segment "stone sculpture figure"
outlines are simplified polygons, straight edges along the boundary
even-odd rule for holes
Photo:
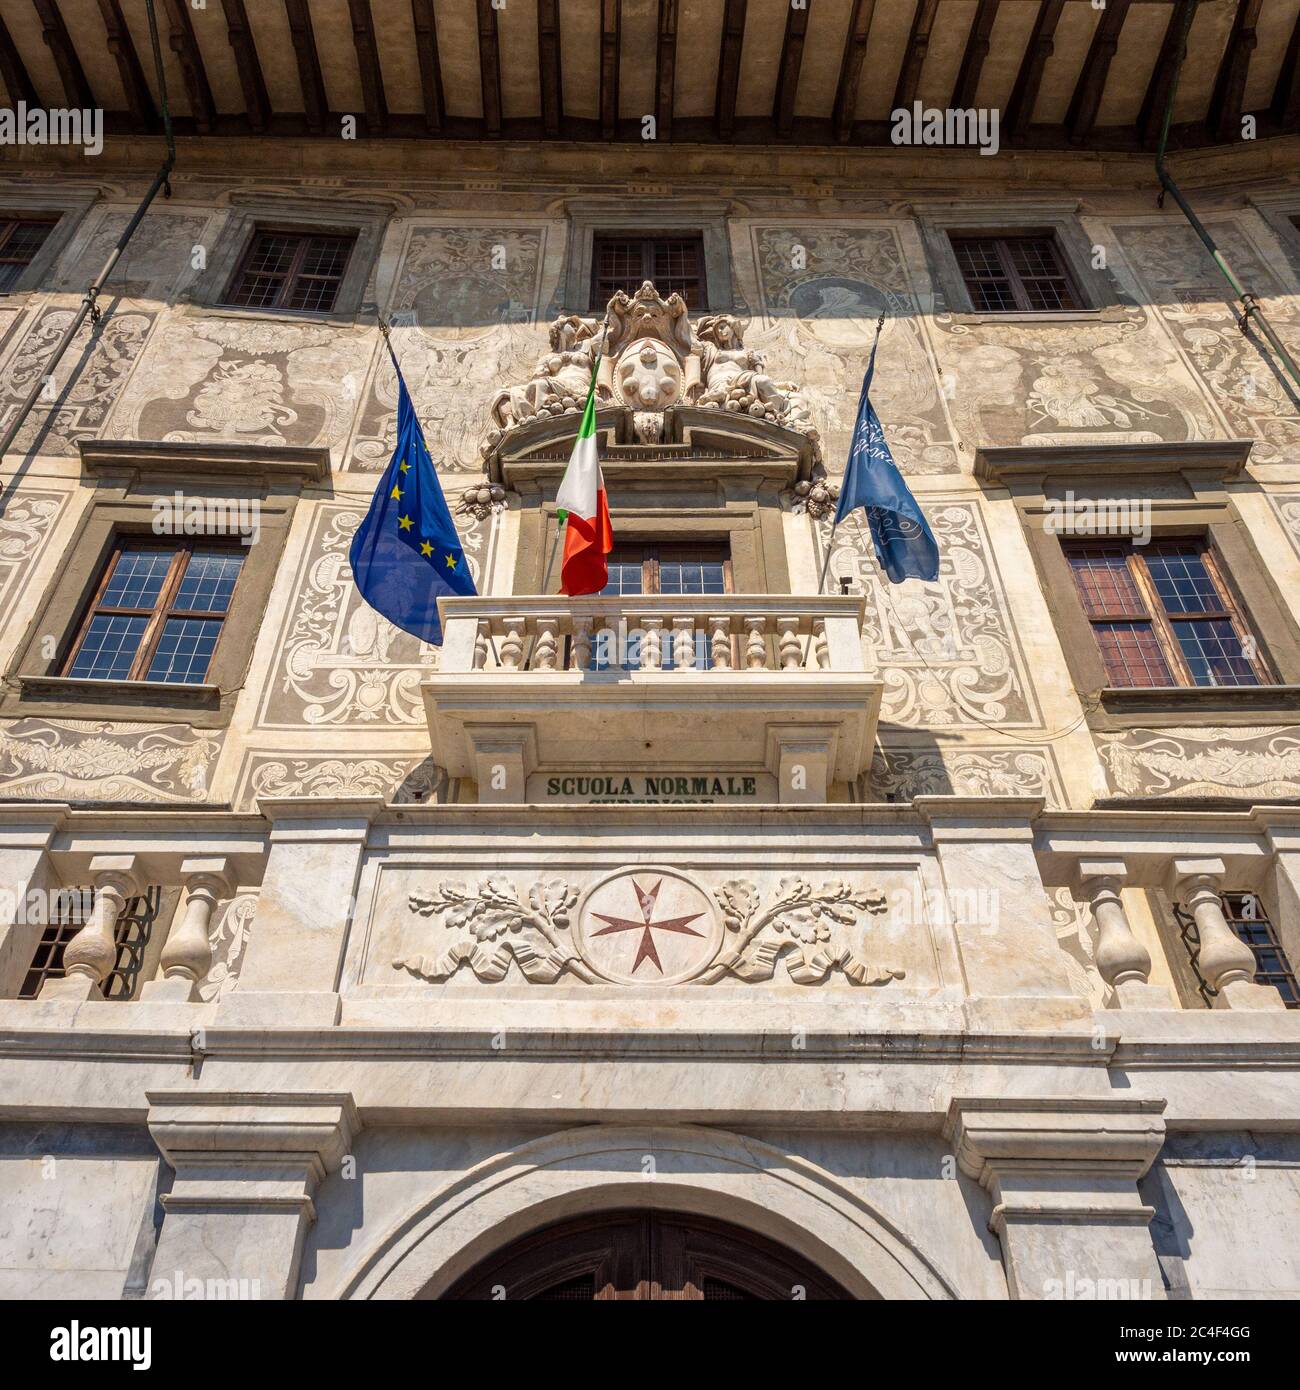
[[[706,314],[693,329],[684,299],[674,292],[664,300],[648,280],[631,296],[620,290],[608,301],[606,321],[571,314],[558,317],[550,327],[550,352],[540,358],[529,381],[500,390],[490,404],[493,425],[482,448],[486,457],[506,432],[536,419],[579,412],[584,404],[598,346],[597,402],[612,402],[632,410],[634,435],[640,443],[654,443],[663,437],[665,411],[682,404],[742,413],[805,434],[819,454],[818,437],[809,409],[794,383],[777,381],[765,372],[763,354],[744,347],[741,323],[733,314]]]

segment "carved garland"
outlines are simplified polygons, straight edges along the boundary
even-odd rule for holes
[[[730,975],[747,982],[771,980],[782,958],[792,983],[816,985],[837,969],[854,985],[883,985],[904,977],[905,971],[863,957],[844,938],[844,929],[858,925],[862,917],[886,912],[886,896],[875,890],[858,890],[835,880],[815,889],[805,878],[783,879],[764,907],[757,886],[746,880],[729,880],[716,891],[727,933],[723,949],[693,983],[708,984]],[[552,983],[566,972],[586,983],[604,983],[583,961],[572,943],[573,911],[579,889],[557,878],[536,882],[523,898],[509,879],[489,875],[472,891],[457,881],[443,881],[432,893],[412,892],[407,900],[412,913],[437,919],[456,936],[448,948],[438,956],[414,955],[394,958],[393,966],[432,982],[447,980],[466,964],[479,980],[497,983],[507,975],[512,957],[526,978],[533,983]]]

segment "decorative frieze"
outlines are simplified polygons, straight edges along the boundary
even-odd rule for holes
[[[852,985],[885,985],[905,977],[906,970],[866,950],[871,918],[887,913],[887,896],[874,886],[856,887],[840,880],[815,883],[801,877],[783,879],[765,896],[752,880],[729,879],[712,891],[689,875],[672,868],[653,866],[615,871],[580,889],[566,879],[538,880],[523,894],[506,875],[489,875],[472,888],[450,879],[408,896],[410,913],[436,921],[451,937],[435,954],[398,955],[392,965],[433,983],[448,980],[465,965],[479,979],[491,984],[507,979],[513,963],[528,982],[551,984],[565,976],[574,981],[631,985],[711,984],[729,978],[746,982],[770,982],[780,973],[780,982],[816,986],[837,970]]]

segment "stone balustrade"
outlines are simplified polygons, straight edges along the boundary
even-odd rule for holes
[[[551,673],[566,671],[608,676],[634,669],[642,673],[862,671],[861,636],[863,600],[859,597],[734,595],[636,595],[608,597],[479,598],[444,600],[442,607],[445,637],[441,672],[465,671]]]
[[[887,913],[908,910],[940,948],[946,939],[960,957],[965,996],[974,1001],[1033,995],[1022,1007],[1032,1015],[1037,999],[1073,993],[1059,941],[1059,891],[1067,888],[1092,944],[1091,959],[1106,993],[1093,996],[1106,1008],[1145,1012],[1200,1008],[1188,987],[1189,969],[1203,978],[1215,1011],[1279,1011],[1284,1005],[1277,988],[1258,982],[1255,955],[1225,917],[1222,894],[1256,892],[1293,963],[1300,859],[1293,851],[1293,813],[1276,807],[1219,815],[1212,823],[1196,815],[1051,811],[1027,800],[924,796],[909,804],[824,806],[813,811],[801,843],[806,854],[819,844],[838,875],[879,890]],[[43,1007],[96,1001],[116,958],[115,928],[126,901],[149,886],[183,890],[174,913],[154,929],[162,938],[136,997],[141,1005],[204,1007],[198,987],[213,964],[209,937],[218,907],[240,891],[259,894],[236,990],[220,1003],[226,1021],[269,1026],[287,1016],[328,1026],[340,1016],[342,966],[359,921],[369,920],[363,877],[399,849],[399,858],[437,853],[463,875],[489,872],[496,859],[484,836],[537,856],[537,878],[566,862],[578,887],[587,881],[585,832],[519,804],[508,810],[470,806],[388,807],[380,797],[348,801],[321,797],[264,800],[257,815],[212,813],[201,826],[161,829],[154,815],[41,806],[3,808],[0,875],[7,875],[9,920],[0,920],[0,999],[15,1000],[43,928],[32,903],[77,884],[94,888],[95,910],[65,947],[66,978],[47,980],[38,1001]],[[724,857],[726,873],[760,882],[783,851],[779,818],[766,825],[762,806],[694,807],[703,841]],[[600,806],[604,863],[643,857],[649,807]],[[920,962],[904,959],[885,999],[931,988]],[[1185,943],[1158,927],[1176,905],[1196,923]],[[906,888],[936,871],[943,888]],[[865,857],[857,870],[842,861],[848,845]],[[865,848],[879,839],[892,847],[884,861]],[[380,952],[385,988],[395,984],[389,959]],[[516,888],[531,888],[521,869]]]

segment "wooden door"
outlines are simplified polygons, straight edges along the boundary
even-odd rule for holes
[[[679,1213],[619,1212],[554,1225],[520,1239],[490,1257],[456,1283],[444,1298],[462,1300],[501,1300],[598,1301],[620,1299],[652,1301],[761,1301],[848,1298],[842,1288],[793,1251],[741,1228]]]

